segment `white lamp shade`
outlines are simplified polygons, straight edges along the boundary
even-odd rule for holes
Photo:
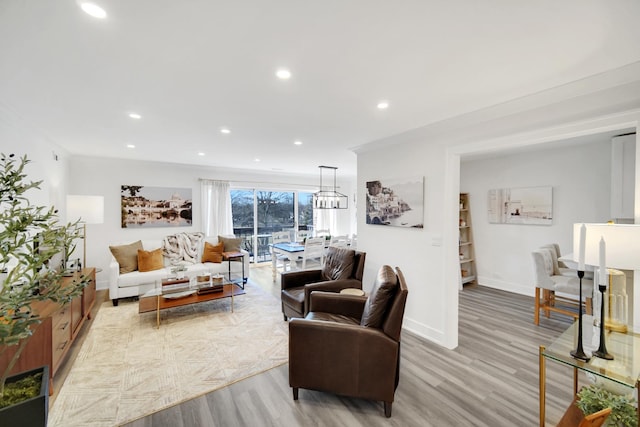
[[[81,222],[88,224],[102,224],[104,221],[104,196],[67,195],[67,219],[71,222],[80,219]]]
[[[599,242],[602,237],[606,244],[606,264],[607,268],[611,268],[625,270],[633,270],[640,269],[640,225],[636,224],[586,224],[585,264],[592,266],[599,266]],[[581,223],[574,224],[573,235],[573,253],[578,255],[580,247],[580,231]]]

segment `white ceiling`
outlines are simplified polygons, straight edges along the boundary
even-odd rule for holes
[[[640,3],[636,0],[540,0],[529,2],[506,0],[477,1],[395,0],[246,0],[226,1],[198,0],[94,0],[109,13],[106,20],[97,20],[83,13],[74,0],[0,0],[0,106],[73,154],[126,158],[318,175],[318,164],[339,166],[339,174],[355,175],[355,155],[349,148],[640,61]],[[294,76],[286,82],[273,75],[278,67],[288,67]],[[380,99],[389,100],[390,108],[382,112],[375,107]],[[133,110],[144,117],[136,122],[126,115]],[[233,131],[227,136],[218,132],[224,125]],[[296,138],[304,142],[302,146],[292,145]]]

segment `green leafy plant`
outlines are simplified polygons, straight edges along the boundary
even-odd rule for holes
[[[26,181],[25,167],[30,161],[24,156],[18,159],[13,155],[0,154],[0,344],[0,357],[11,349],[16,349],[6,366],[0,366],[0,399],[2,398],[6,381],[36,327],[56,309],[68,303],[80,294],[89,281],[88,276],[63,285],[64,268],[50,265],[53,259],[61,253],[70,254],[74,248],[74,241],[82,235],[77,222],[64,225],[59,225],[57,211],[54,207],[35,206],[28,201],[27,192],[40,188],[41,181]],[[46,300],[58,304],[45,304]]]
[[[608,425],[619,427],[633,427],[638,425],[638,421],[635,403],[632,395],[622,395],[614,393],[596,385],[590,385],[582,388],[578,394],[578,399],[576,404],[585,415],[591,414],[608,407],[613,409],[607,420]]]

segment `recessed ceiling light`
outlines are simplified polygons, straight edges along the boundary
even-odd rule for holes
[[[135,147],[135,145],[131,144],[127,144],[126,147],[130,149],[136,148]]]
[[[103,19],[107,17],[106,11],[99,6],[93,3],[89,2],[83,2],[79,4],[83,11],[91,16],[99,19]]]
[[[254,160],[255,162],[259,162],[262,161],[258,158],[255,158]]]
[[[230,129],[226,128],[222,128],[221,127],[220,132],[224,134],[229,134],[231,133]]]
[[[298,140],[296,140],[295,142],[294,140],[294,145],[298,145],[296,146],[302,145],[302,141]]]
[[[389,105],[388,101],[381,101],[377,104],[377,108],[380,109],[386,109],[390,106]]]
[[[276,76],[281,79],[284,80],[286,80],[290,78],[291,76],[291,72],[287,69],[281,68],[283,69],[278,69],[276,72]]]
[[[137,113],[131,112],[133,113],[129,113],[128,116],[133,119],[141,119],[141,115]]]
[[[198,152],[198,154],[197,152],[198,156],[205,156],[205,153],[203,152]]]

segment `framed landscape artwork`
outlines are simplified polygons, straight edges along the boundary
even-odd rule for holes
[[[366,182],[367,193],[366,202],[366,224],[385,225],[415,228],[423,228],[424,220],[424,177],[413,177],[400,179],[378,180]]]
[[[149,187],[143,186],[121,185],[121,228],[130,228],[171,227],[192,226],[192,190],[187,188]]]
[[[489,223],[521,224],[536,225],[552,225],[553,216],[552,213],[552,186],[546,186],[544,187],[508,188],[488,190],[488,215]]]

